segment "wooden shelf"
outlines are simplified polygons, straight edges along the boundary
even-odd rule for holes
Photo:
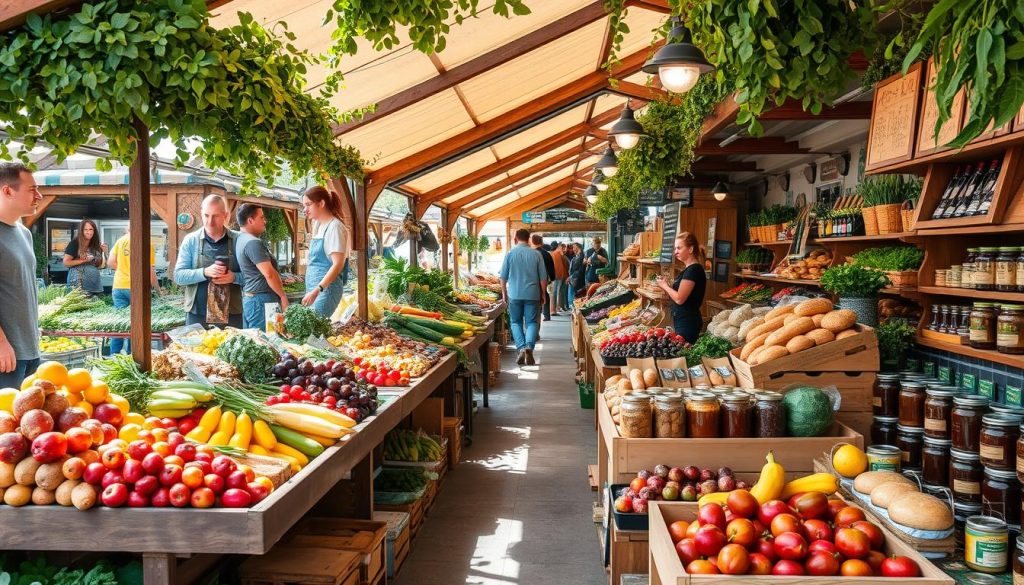
[[[899,240],[907,237],[911,237],[917,235],[916,231],[903,232],[886,234],[857,236],[836,237],[822,238],[816,238],[810,241],[817,244],[826,244],[840,242],[863,242],[878,241]]]
[[[1024,293],[992,291],[986,291],[955,287],[922,286],[917,289],[922,293],[941,295],[947,296],[966,297],[978,299],[1010,301],[1024,304]]]
[[[618,256],[616,261],[628,263],[636,262],[641,258],[637,257]]]
[[[753,306],[763,306],[769,304],[770,301],[754,302],[736,300],[729,298],[721,298],[720,301],[736,305],[740,305],[749,304]]]
[[[670,298],[666,295],[656,295],[652,294],[641,288],[637,288],[634,292],[639,296],[652,301],[659,302],[672,302]]]
[[[917,336],[914,341],[919,345],[932,348],[959,354],[974,358],[1003,364],[1019,368],[1024,368],[1024,356],[1018,355],[1013,355],[1001,353],[995,350],[981,350],[973,348],[967,345],[962,345],[933,340],[921,336]]]
[[[926,236],[967,235],[976,236],[993,235],[1004,233],[1024,232],[1024,224],[1018,223],[981,226],[955,227],[943,228],[923,229],[915,232],[917,236]]]
[[[820,287],[820,282],[817,280],[808,280],[788,279],[776,277],[756,275],[752,275],[737,273],[733,274],[738,278],[739,278],[769,282],[774,282],[782,284],[790,284],[803,285],[815,287]]]
[[[663,265],[672,264],[674,261],[661,261],[660,258],[640,258],[633,261],[641,264],[656,265]]]
[[[1024,133],[1015,132],[969,144],[959,150],[944,150],[909,160],[876,168],[866,172],[867,176],[884,173],[905,173],[924,174],[928,165],[932,163],[953,164],[968,162],[977,162],[983,159],[999,156],[1009,148],[1021,144],[1024,140]]]
[[[781,246],[783,245],[788,247],[792,244],[792,240],[780,240],[782,241],[766,242],[749,242],[745,245],[757,246],[762,247],[777,246]]]

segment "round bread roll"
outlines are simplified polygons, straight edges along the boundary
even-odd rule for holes
[[[897,497],[907,492],[918,492],[917,487],[911,484],[898,481],[889,481],[876,486],[871,492],[870,496],[872,504],[884,508],[888,508],[891,502]]]
[[[911,493],[907,492],[898,496],[891,501],[888,508],[889,517],[892,521],[905,526],[922,530],[946,530],[953,526],[954,522],[953,514],[947,505],[937,498],[931,495],[919,492]]]
[[[888,471],[870,471],[859,474],[854,481],[854,489],[860,493],[870,495],[876,487],[887,482],[901,482],[913,485],[911,481],[899,473]]]

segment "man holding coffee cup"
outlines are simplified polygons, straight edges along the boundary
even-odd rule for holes
[[[239,328],[243,327],[241,287],[243,278],[235,253],[237,233],[227,228],[228,212],[228,203],[221,195],[210,195],[203,200],[201,210],[203,228],[187,235],[181,243],[174,272],[174,280],[184,291],[186,315],[186,324],[198,323],[205,327],[210,325],[221,326],[228,325]]]

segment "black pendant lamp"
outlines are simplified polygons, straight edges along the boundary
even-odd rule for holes
[[[591,185],[599,191],[605,191],[610,187],[605,181],[605,177],[599,170],[593,177]]]
[[[717,201],[721,201],[725,200],[728,194],[728,188],[723,182],[719,181],[714,186],[712,190],[712,194]]]
[[[629,149],[635,147],[639,141],[641,137],[647,136],[641,124],[635,120],[633,111],[627,102],[622,111],[619,120],[616,121],[608,132],[608,136],[613,137],[617,145],[623,149]]]
[[[595,203],[598,197],[598,193],[596,188],[592,185],[586,188],[583,194],[586,200],[591,204]]]
[[[642,71],[651,74],[658,74],[662,85],[666,90],[676,93],[686,93],[697,83],[701,74],[713,71],[715,67],[706,59],[702,51],[692,43],[691,32],[685,26],[677,16],[673,21],[673,27],[668,36],[668,43],[657,50],[653,57],[643,65]]]
[[[614,177],[618,170],[618,159],[613,149],[609,146],[604,152],[601,158],[597,162],[595,166],[597,170],[607,177]]]

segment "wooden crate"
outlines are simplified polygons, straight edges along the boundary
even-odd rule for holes
[[[458,464],[461,455],[462,441],[462,417],[445,417],[443,423],[443,431],[442,436],[448,440],[447,447],[448,467],[453,468]]]
[[[635,531],[619,530],[613,517],[608,520],[612,523],[610,530],[611,534],[610,543],[609,568],[610,584],[620,583],[623,575],[631,573],[644,573],[648,572],[649,552],[649,531]]]
[[[879,371],[880,363],[877,338],[873,328],[859,324],[854,327],[858,333],[854,335],[822,345],[756,365],[751,365],[739,358],[742,348],[733,349],[730,353],[730,359],[737,377],[738,385],[745,388],[766,388],[773,378],[789,372],[846,372]]]
[[[668,531],[668,524],[678,520],[695,521],[698,507],[693,503],[652,502],[649,509],[650,519],[650,550],[649,557],[651,585],[762,585],[766,582],[781,585],[839,585],[848,582],[852,585],[892,584],[897,583],[908,585],[954,585],[955,581],[925,558],[916,550],[899,539],[883,526],[886,543],[886,555],[904,555],[914,560],[920,566],[923,577],[907,578],[860,577],[856,578],[803,576],[795,577],[774,576],[767,579],[762,576],[689,575],[685,572]]]
[[[661,250],[662,231],[649,231],[640,233],[640,248],[639,257],[646,257],[649,252]]]
[[[361,554],[360,571],[360,582],[364,585],[370,585],[380,582],[386,574],[385,545],[387,530],[387,522],[367,520],[311,517],[303,520],[293,529],[294,535],[287,543],[294,545],[329,548],[353,552]]]
[[[277,545],[265,555],[251,557],[240,566],[240,580],[243,585],[360,585],[360,554],[323,547],[298,547]]]
[[[379,511],[403,512],[409,515],[409,529],[410,537],[413,538],[417,535],[423,520],[424,510],[424,498],[421,497],[410,503],[404,504],[374,504],[374,510]]]
[[[761,389],[781,391],[799,386],[809,386],[821,388],[833,386],[838,389],[842,397],[840,411],[836,414],[839,421],[864,436],[870,436],[870,428],[873,421],[873,410],[872,406],[873,388],[876,377],[876,372],[787,372],[771,378]]]
[[[386,579],[393,579],[399,569],[410,552],[411,542],[409,527],[409,515],[401,512],[373,511],[373,521],[384,521],[388,527],[385,542]]]
[[[423,501],[423,507],[422,505],[424,516],[432,506],[436,498],[438,485],[438,480],[429,479],[428,482],[427,488],[422,499]]]

